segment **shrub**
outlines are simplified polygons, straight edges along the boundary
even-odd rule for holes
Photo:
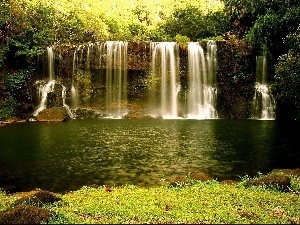
[[[278,115],[279,119],[300,119],[300,63],[300,26],[296,32],[288,36],[285,40],[287,44],[291,47],[287,54],[280,55],[277,65],[275,67],[275,73],[273,89],[273,93],[279,109]]]
[[[17,111],[17,103],[15,99],[9,94],[1,101],[0,99],[0,120],[2,120],[11,117],[15,115]]]

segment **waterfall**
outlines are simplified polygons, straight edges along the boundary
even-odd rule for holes
[[[48,69],[48,73],[49,77],[47,82],[45,81],[38,81],[34,84],[39,86],[38,87],[38,95],[40,102],[38,108],[34,111],[33,116],[35,117],[42,111],[47,108],[47,102],[48,94],[50,93],[54,93],[56,83],[54,69],[54,55],[53,48],[51,47],[47,47],[47,51]],[[61,96],[63,105],[66,109],[70,117],[71,118],[75,118],[75,117],[70,110],[68,105],[65,103],[66,93],[66,88],[65,86],[61,84],[62,90]]]
[[[39,81],[36,82],[36,83],[38,86],[38,94],[40,101],[40,103],[38,107],[34,113],[33,114],[34,118],[35,117],[43,110],[46,109],[46,105],[48,93],[54,91],[55,80],[51,80],[47,83]]]
[[[46,49],[47,53],[48,71],[48,82],[38,81],[37,80],[36,85],[38,85],[38,94],[40,102],[39,106],[38,107],[32,115],[36,117],[42,110],[46,109],[47,97],[49,92],[53,92],[54,90],[55,81],[54,78],[54,57],[53,48],[51,47],[47,47]]]
[[[47,51],[48,67],[49,81],[55,80],[54,79],[54,57],[53,48],[51,47],[47,47]]]
[[[215,86],[216,84],[216,54],[217,48],[215,42],[209,41],[207,44],[207,54],[205,54],[203,49],[201,45],[197,42],[190,42],[188,45],[188,97],[187,95],[188,103],[188,113],[187,117],[194,119],[202,119],[217,118],[217,114],[215,108],[217,91]]]
[[[178,93],[180,89],[179,78],[179,61],[178,46],[176,42],[152,42],[151,45],[152,59],[150,72],[152,85],[151,90],[151,96],[152,108],[154,108],[155,114],[158,114],[164,118],[178,118],[178,104],[177,99]]]
[[[127,47],[128,43],[120,41],[106,41],[104,48],[104,52],[102,49],[103,54],[106,54],[107,65],[106,66],[106,85],[105,102],[106,106],[107,114],[114,117],[120,117],[127,113]]]
[[[78,50],[79,50],[81,46],[79,46],[74,52],[73,56],[73,60],[72,75],[71,98],[71,105],[73,109],[79,108],[78,107],[79,99],[78,92],[76,86],[75,80],[76,74],[76,66],[78,63],[77,49]]]
[[[275,102],[272,95],[270,88],[268,84],[267,75],[267,52],[264,48],[263,51],[262,55],[257,56],[256,59],[256,77],[255,92],[252,105],[252,113],[251,118],[255,119],[268,120],[274,120],[275,118]]]

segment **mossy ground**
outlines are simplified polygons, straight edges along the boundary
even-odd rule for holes
[[[225,184],[215,180],[205,181],[200,181],[187,179],[186,182],[171,186],[167,185],[150,188],[143,188],[132,185],[119,186],[113,187],[102,186],[98,187],[90,187],[84,186],[79,190],[62,194],[57,194],[62,200],[52,203],[39,205],[41,207],[49,210],[52,216],[46,223],[62,224],[66,223],[71,224],[85,223],[106,224],[127,224],[131,223],[136,224],[149,223],[159,224],[163,223],[204,224],[220,223],[231,224],[273,224],[280,223],[289,224],[293,223],[300,224],[300,218],[299,177],[290,175],[291,179],[291,184],[290,191],[284,192],[280,189],[258,186],[246,186],[247,179],[242,180],[236,184]],[[14,195],[6,195],[3,191],[0,195],[0,212],[10,208],[18,198]],[[29,204],[27,201],[22,204]]]

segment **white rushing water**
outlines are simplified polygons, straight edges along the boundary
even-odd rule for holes
[[[104,51],[103,51],[107,58],[106,73],[106,94],[105,98],[106,102],[106,109],[109,115],[116,117],[120,117],[127,113],[127,82],[128,84],[127,77],[127,42],[117,41],[107,41],[104,46]]]
[[[274,120],[276,116],[275,113],[275,102],[272,95],[268,82],[267,75],[267,57],[266,52],[267,51],[263,50],[263,54],[259,56],[256,57],[256,75],[255,94],[253,99],[252,108],[252,113],[251,118],[255,119],[268,120]]]
[[[35,117],[42,111],[47,108],[47,98],[49,93],[55,91],[56,80],[53,78],[55,78],[54,65],[54,55],[53,48],[51,47],[47,47],[48,70],[48,73],[49,77],[47,82],[43,81],[38,81],[37,80],[36,85],[38,85],[38,94],[37,92],[40,102],[38,108],[34,111],[33,116]],[[65,86],[61,84],[62,88],[62,92],[61,94],[63,105],[66,109],[70,117],[71,118],[75,118],[75,117],[70,110],[69,106],[67,105],[65,101],[66,97],[66,88]]]
[[[188,45],[188,95],[187,97],[188,101],[188,113],[187,117],[193,119],[204,119],[217,118],[217,113],[215,108],[216,102],[217,90],[215,86],[216,74],[216,55],[217,47],[215,42],[209,41],[207,44],[207,53],[205,54],[203,49],[201,45],[197,42],[190,42]]]
[[[151,42],[152,59],[151,66],[152,86],[152,95],[151,99],[155,113],[165,118],[178,118],[178,103],[177,97],[180,90],[179,75],[179,64],[178,47],[176,42]]]

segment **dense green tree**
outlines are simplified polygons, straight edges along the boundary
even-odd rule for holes
[[[222,11],[212,12],[214,13],[207,13],[205,16],[197,7],[191,6],[181,9],[176,9],[172,15],[172,16],[167,19],[164,23],[160,25],[160,29],[171,39],[175,38],[177,34],[188,37],[191,41],[195,41],[207,38],[216,36],[221,35],[226,32],[226,30],[229,26],[223,15]]]
[[[10,3],[11,12],[10,33],[6,39],[9,50],[8,63],[13,62],[15,67],[16,65],[13,61],[23,62],[43,53],[46,46],[54,44],[61,44],[82,42],[85,39],[83,25],[82,23],[73,12],[66,13],[58,11],[51,6],[46,6],[42,4],[32,5],[25,2],[12,0]],[[93,36],[89,35],[87,36],[89,39]],[[24,65],[18,65],[22,67]]]
[[[232,32],[236,33],[242,39],[255,25],[258,21],[257,20],[265,16],[272,15],[284,16],[291,9],[299,7],[300,4],[298,0],[255,0],[251,1],[245,0],[223,0],[224,4],[224,11],[226,16],[228,20],[232,25]]]
[[[276,65],[273,89],[273,93],[278,106],[278,112],[277,112],[279,119],[300,119],[300,25],[297,30],[297,31],[287,36],[285,39],[286,44],[290,47],[288,53],[281,55],[279,58],[278,64]]]
[[[8,36],[10,19],[9,0],[1,0],[0,3],[0,68],[4,66],[4,62],[7,50],[6,41],[5,41],[7,34]]]
[[[268,50],[272,53],[273,64],[276,64],[277,58],[282,54],[287,52],[288,48],[283,41],[283,38],[289,34],[295,32],[300,22],[300,2],[297,0],[256,0],[252,1],[244,0],[224,0],[224,12],[232,26],[232,32],[236,34],[240,38],[247,38],[256,48],[260,48],[260,46],[267,46]]]

